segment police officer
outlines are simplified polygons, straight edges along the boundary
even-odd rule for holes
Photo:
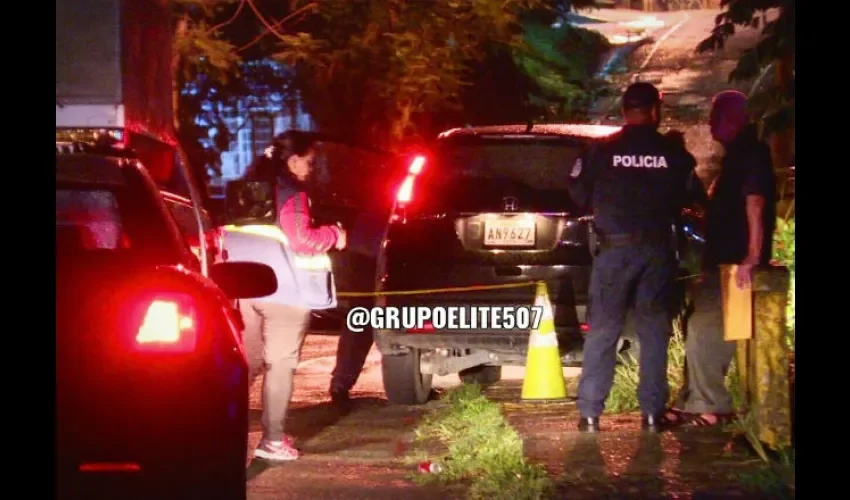
[[[661,93],[651,84],[640,82],[630,86],[623,95],[622,104],[626,125],[618,133],[589,151],[575,163],[570,174],[570,191],[576,202],[585,205],[590,201],[594,214],[594,229],[598,239],[598,250],[592,266],[589,303],[591,331],[586,335],[583,356],[583,367],[578,390],[579,431],[598,432],[601,415],[612,385],[615,370],[617,345],[630,304],[634,302],[638,340],[640,344],[640,377],[638,397],[643,415],[642,427],[651,431],[660,430],[669,388],[666,381],[667,351],[676,299],[674,289],[678,268],[672,227],[687,200],[687,187],[697,162],[680,143],[659,133],[661,106]]]

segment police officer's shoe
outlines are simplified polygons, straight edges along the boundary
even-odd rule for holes
[[[600,421],[599,417],[581,417],[579,421],[578,428],[580,432],[587,433],[598,433],[600,429]]]
[[[655,433],[661,432],[667,428],[667,422],[662,415],[657,416],[651,415],[643,415],[642,418],[641,426],[643,430],[648,432]]]
[[[350,398],[349,391],[337,389],[332,389],[330,392],[331,399],[334,404],[345,404],[350,402]]]

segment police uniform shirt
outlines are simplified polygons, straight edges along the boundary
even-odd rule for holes
[[[604,142],[593,147],[584,155],[576,161],[570,173],[570,192],[576,202],[585,207],[589,201],[594,211],[594,222],[598,231],[605,235],[668,231],[688,199],[687,185],[692,177],[696,163],[694,157],[676,141],[666,137],[649,125],[625,125],[622,130]]]

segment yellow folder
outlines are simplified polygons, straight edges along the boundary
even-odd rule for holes
[[[736,282],[737,265],[726,265],[720,266],[721,292],[723,307],[724,340],[731,341],[752,339],[753,335],[753,296],[751,288],[741,289]]]

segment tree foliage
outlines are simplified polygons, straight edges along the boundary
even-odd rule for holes
[[[609,46],[607,40],[600,34],[564,23],[557,28],[537,20],[524,22],[524,45],[514,51],[514,58],[522,71],[533,79],[534,85],[529,94],[530,105],[540,119],[566,119],[575,118],[587,110],[595,96],[593,80],[590,78],[602,54]]]
[[[721,0],[721,6],[725,10],[717,16],[714,28],[710,36],[701,42],[696,49],[701,52],[722,49],[729,38],[735,34],[738,27],[762,28],[762,36],[758,43],[744,52],[729,76],[730,81],[746,81],[757,77],[770,64],[789,63],[793,70],[795,57],[795,0]],[[750,104],[755,114],[762,122],[766,133],[787,128],[794,121],[795,97],[793,80],[783,87],[778,80],[763,87],[750,97]]]
[[[544,5],[542,0],[505,0],[497,2],[486,0],[327,0],[320,2],[317,12],[295,32],[283,36],[283,45],[276,57],[297,67],[301,76],[311,83],[304,88],[305,96],[314,104],[311,110],[320,123],[335,129],[336,133],[351,134],[378,144],[393,145],[415,130],[418,117],[448,108],[459,108],[461,91],[469,84],[470,69],[474,63],[485,58],[492,44],[518,48],[522,43],[520,13]],[[292,9],[302,5],[303,1],[293,0]]]
[[[175,0],[175,86],[180,136],[200,161],[214,166],[216,157],[229,146],[230,138],[219,111],[222,107],[261,108],[297,89],[323,131],[391,147],[413,134],[433,132],[439,120],[504,122],[546,117],[565,117],[591,97],[586,83],[590,67],[604,41],[590,32],[569,26],[551,28],[553,21],[573,8],[594,5],[594,0],[315,0]],[[198,118],[220,131],[214,149],[201,149],[198,139],[206,136],[208,125],[198,124]],[[298,72],[281,71],[272,65],[258,63],[272,55]]]
[[[222,23],[212,24],[216,17],[239,3],[237,9],[241,9],[243,5],[235,0],[174,0],[172,4],[174,20],[174,33],[172,55],[173,102],[177,135],[189,159],[197,179],[205,184],[208,178],[207,167],[218,168],[220,151],[205,149],[199,140],[206,136],[207,129],[199,125],[197,119],[204,114],[203,103],[204,94],[198,91],[205,85],[215,84],[226,85],[238,76],[238,65],[241,60],[233,43],[222,37]]]

